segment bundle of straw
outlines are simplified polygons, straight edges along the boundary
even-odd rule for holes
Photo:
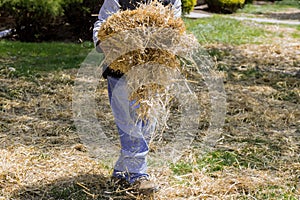
[[[185,32],[185,27],[183,22],[181,18],[175,18],[174,14],[169,6],[163,6],[160,2],[154,1],[149,4],[141,4],[137,9],[133,10],[120,11],[116,13],[109,17],[105,23],[101,27],[98,33],[98,37],[100,41],[108,40],[117,34],[123,33],[126,31],[134,30],[134,35],[130,35],[137,40],[139,39],[138,30],[144,30],[150,27],[155,28],[157,33],[157,29],[173,30],[180,35]],[[118,70],[124,73],[128,72],[133,66],[150,62],[160,63],[172,68],[178,67],[179,63],[175,55],[167,51],[162,50],[158,48],[146,48],[140,47],[140,49],[136,49],[130,52],[126,52],[126,54],[119,57],[110,63],[110,68],[117,71]],[[161,38],[164,40],[168,40],[171,38]],[[172,33],[169,37],[173,37]],[[117,41],[114,43],[118,43]]]
[[[107,63],[112,70],[119,71],[125,74],[131,71],[134,67],[144,65],[150,63],[160,64],[165,67],[176,70],[180,67],[180,62],[178,58],[171,50],[176,43],[177,49],[181,49],[181,46],[187,45],[187,41],[181,41],[181,36],[185,35],[185,28],[184,23],[181,18],[176,18],[170,6],[165,6],[155,0],[148,4],[141,4],[137,9],[133,10],[120,11],[110,16],[102,25],[98,33],[98,37],[103,45],[102,48],[105,49],[105,45],[109,51],[113,51],[110,55],[105,51]],[[171,78],[161,77],[159,79],[165,79],[165,83],[163,87],[153,83],[145,85],[142,84],[141,87],[130,94],[130,99],[134,99],[141,105],[137,112],[140,118],[148,117],[150,107],[154,105],[153,101],[157,101],[157,96],[165,97],[164,102],[168,99],[166,93],[164,86],[169,84]],[[158,76],[166,76],[166,73],[152,72]],[[130,76],[137,76],[135,77],[145,76],[137,73],[130,73]],[[161,96],[156,94],[161,92]],[[156,110],[161,108],[152,108]]]
[[[101,28],[98,33],[98,38],[102,41],[106,39],[110,36],[116,33],[119,33],[126,30],[136,29],[137,28],[141,29],[147,27],[159,27],[170,28],[178,30],[181,35],[185,32],[185,27],[183,21],[179,18],[175,18],[174,14],[170,8],[170,6],[163,6],[160,2],[154,1],[149,4],[141,4],[137,9],[133,10],[120,11],[114,14],[108,18],[106,22],[102,24]]]

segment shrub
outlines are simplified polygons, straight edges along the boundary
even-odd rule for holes
[[[206,1],[210,10],[214,12],[223,13],[231,13],[235,12],[238,8],[242,8],[245,2],[245,0],[208,0]]]
[[[253,4],[254,0],[245,0],[245,3],[243,4]]]
[[[104,0],[46,0],[48,1],[40,0],[0,0],[1,16],[12,16],[15,22],[14,26],[19,40],[31,42],[32,41],[40,41],[58,39],[67,39],[74,40],[80,38],[86,40],[91,40],[93,23],[97,20],[97,17],[93,17],[92,14],[98,14],[100,8]],[[65,26],[67,22],[70,26]]]
[[[182,0],[182,14],[184,15],[189,13],[193,10],[195,5],[197,4],[197,0]]]
[[[97,20],[97,17],[92,16],[92,14],[98,14],[101,6],[102,5],[104,0],[65,0],[62,5],[64,12],[64,16],[66,21],[70,24],[73,34],[75,34],[77,38],[78,38],[86,40],[91,40],[92,38],[92,30],[94,22]]]
[[[20,40],[23,41],[34,41],[41,40],[47,31],[47,26],[54,22],[55,18],[61,14],[62,14],[62,10],[60,4],[60,0],[49,0],[45,1],[35,0],[9,0],[1,2],[1,9],[5,9],[7,13],[13,16],[15,20],[15,28]]]

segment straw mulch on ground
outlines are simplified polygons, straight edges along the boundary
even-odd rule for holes
[[[181,175],[175,174],[171,169],[150,167],[150,172],[163,189],[155,195],[155,199],[226,199],[257,198],[276,199],[280,193],[300,198],[299,183],[300,168],[299,155],[299,79],[296,75],[298,68],[292,64],[298,61],[293,59],[299,55],[294,52],[300,51],[296,45],[285,49],[285,42],[273,45],[253,45],[232,47],[220,45],[207,47],[219,51],[221,56],[217,58],[220,68],[227,68],[225,84],[228,104],[222,143],[216,149],[232,152],[241,156],[235,164],[213,172],[206,171],[205,168],[192,168],[190,172]],[[72,86],[77,70],[69,70],[56,73],[49,73],[32,81],[22,78],[11,78],[9,69],[1,68],[1,76],[2,88],[0,95],[1,101],[1,111],[0,142],[1,146],[0,185],[0,196],[4,199],[14,198],[25,199],[57,199],[63,197],[69,199],[87,198],[110,199],[139,199],[138,195],[119,190],[108,184],[112,165],[106,166],[90,158],[88,153],[80,142],[72,121],[71,102]],[[107,133],[114,135],[116,131],[108,102],[105,81],[101,81],[98,90],[99,109],[97,114],[101,119]],[[282,57],[270,50],[276,46],[283,53]],[[199,159],[192,153],[186,156],[187,160]],[[266,53],[260,54],[251,50],[258,48]],[[279,69],[289,63],[289,71]],[[203,116],[202,120],[204,129],[207,116]],[[235,61],[242,56],[244,64]],[[249,163],[247,168],[242,162]],[[199,96],[204,96],[200,90]],[[206,168],[211,167],[207,163]],[[272,64],[278,59],[275,65]]]

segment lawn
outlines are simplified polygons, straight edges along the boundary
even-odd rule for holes
[[[299,8],[299,2],[295,1],[297,0],[292,0],[288,1],[287,0],[283,1],[278,1],[274,4],[257,5],[253,4],[248,4],[242,9],[238,10],[238,13],[249,14],[264,14],[274,12],[284,12],[292,10]]]
[[[27,76],[32,75],[36,75],[41,72],[47,72],[63,70],[64,69],[79,68],[81,63],[93,46],[92,43],[88,42],[80,44],[66,43],[59,42],[45,43],[33,43],[11,42],[3,40],[0,43],[1,60],[0,62],[2,66],[15,68],[17,74]]]
[[[189,31],[193,33],[201,44],[208,44],[219,43],[235,45],[245,44],[262,43],[267,37],[267,35],[272,35],[272,33],[260,27],[253,27],[251,23],[246,23],[233,19],[228,19],[224,20],[224,17],[216,15],[210,18],[206,19],[191,20],[187,19],[185,21]]]
[[[169,199],[276,199],[296,200],[300,198],[300,107],[300,83],[299,74],[300,59],[299,26],[272,25],[253,22],[243,22],[218,15],[211,18],[194,20],[185,19],[188,31],[195,35],[203,47],[212,57],[215,63],[215,69],[223,74],[227,100],[225,121],[220,140],[214,149],[205,152],[196,147],[192,150],[185,153],[182,159],[163,168],[150,165],[149,169],[155,181],[161,185],[161,190],[151,198],[164,200]],[[0,199],[145,199],[145,197],[119,190],[108,182],[112,171],[112,164],[93,159],[78,136],[72,118],[72,98],[74,82],[80,65],[94,46],[89,42],[78,44],[54,42],[48,43],[24,43],[2,40],[0,44],[0,164]],[[105,131],[112,132],[116,131],[106,92],[106,81],[100,79],[95,96],[98,101],[98,110],[95,111],[105,127]],[[199,127],[199,132],[205,131],[207,120],[204,116]]]

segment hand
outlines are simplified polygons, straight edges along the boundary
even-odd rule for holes
[[[96,51],[99,53],[104,53],[100,46],[100,40],[98,40],[96,44]]]

